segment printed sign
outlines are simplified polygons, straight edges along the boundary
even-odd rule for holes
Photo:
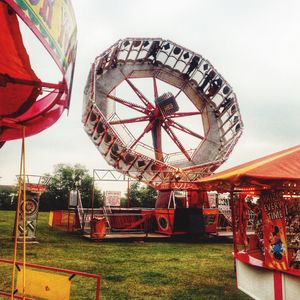
[[[208,192],[207,194],[209,206],[211,208],[213,208],[217,206],[217,199],[218,195],[217,192]]]
[[[44,192],[45,191],[47,187],[46,185],[36,184],[31,184],[27,183],[26,185],[26,189],[31,192],[34,193],[39,193],[39,194]]]
[[[263,192],[261,196],[261,204],[262,216],[264,227],[264,239],[265,261],[266,265],[271,268],[279,270],[287,270],[288,266],[287,243],[286,239],[285,222],[285,211],[284,200],[282,199],[282,195],[278,192]]]
[[[19,241],[23,241],[24,232],[25,230],[25,234],[26,240],[30,241],[34,241],[36,237],[36,230],[37,220],[39,201],[39,194],[30,192],[27,192],[27,196],[25,208],[23,199],[20,205],[19,219],[18,230],[18,239]],[[25,209],[26,216],[25,229],[24,226],[24,211]]]
[[[105,194],[105,206],[120,206],[121,192],[119,191],[106,191]]]

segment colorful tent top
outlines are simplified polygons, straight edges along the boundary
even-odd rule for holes
[[[65,108],[69,107],[71,87],[76,54],[77,30],[73,9],[69,1],[65,0],[48,1],[13,0],[0,1],[0,149],[5,141],[21,138],[23,133],[22,128],[25,128],[26,136],[34,135],[47,128],[58,120]],[[58,66],[62,74],[62,80],[57,83],[42,82],[31,68],[30,59],[24,46],[19,26],[18,16],[20,17],[39,39]]]
[[[294,147],[251,161],[229,169],[199,180],[200,183],[207,188],[214,188],[218,186],[228,187],[233,185],[236,186],[247,186],[265,184],[272,182],[296,181],[300,181],[300,145]]]

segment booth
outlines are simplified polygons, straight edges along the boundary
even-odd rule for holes
[[[241,165],[200,180],[200,190],[215,190],[221,192],[230,192],[230,201],[232,213],[232,217],[234,248],[234,255],[238,288],[255,299],[276,300],[290,300],[299,299],[300,285],[300,145]],[[255,215],[250,228],[248,222],[250,213]]]

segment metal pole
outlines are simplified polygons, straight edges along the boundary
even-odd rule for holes
[[[236,274],[236,255],[238,251],[237,245],[236,242],[236,224],[235,206],[234,200],[233,198],[234,194],[233,190],[234,188],[232,185],[230,193],[230,203],[231,209],[232,223],[233,241],[234,259],[234,271]],[[237,283],[237,276],[236,278],[236,285]]]
[[[234,247],[234,253],[237,253],[238,251],[236,241],[236,227],[235,220],[236,222],[235,206],[233,196],[233,188],[232,186],[230,193],[230,204],[231,208],[232,224],[233,239]]]
[[[95,186],[95,170],[93,170],[93,179],[92,194],[92,207],[91,220],[93,219],[94,213],[94,202]]]
[[[130,181],[129,176],[127,182],[128,182],[127,189],[127,207],[130,208]]]

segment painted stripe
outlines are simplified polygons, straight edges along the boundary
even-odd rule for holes
[[[274,300],[283,300],[283,296],[282,281],[282,273],[280,272],[275,271],[273,274],[274,276]]]

